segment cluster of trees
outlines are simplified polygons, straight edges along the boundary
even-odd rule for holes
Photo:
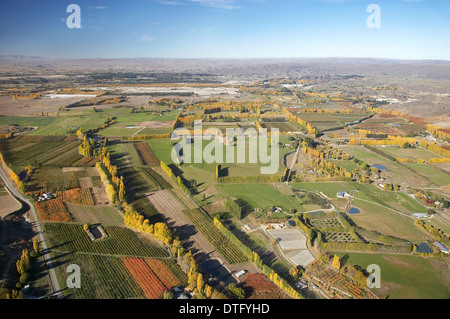
[[[423,193],[421,192],[417,192],[415,196],[416,199],[424,203],[425,205],[434,207],[438,208],[442,208],[445,209],[450,207],[450,201],[440,195],[434,193],[430,191],[427,191]],[[435,202],[440,202],[438,203]]]
[[[400,186],[399,184],[387,183],[385,184],[384,185],[384,190],[391,191],[400,191]]]
[[[359,138],[352,138],[350,139],[348,144],[351,145],[396,145],[404,147],[408,147],[411,145],[415,145],[417,142],[417,140],[413,138],[397,136],[388,136],[388,139],[380,140],[366,140]]]
[[[105,187],[105,190],[108,197],[111,203],[115,203],[117,199],[117,193],[113,185],[111,184],[107,174],[103,168],[102,164],[98,161],[95,165],[100,175],[100,177]]]
[[[111,203],[116,203],[117,200],[121,201],[125,200],[126,194],[123,176],[119,176],[117,172],[117,166],[111,164],[109,151],[105,148],[103,148],[100,158],[100,162],[97,162],[95,165],[100,175],[100,177],[105,186],[105,190],[109,199]]]
[[[6,170],[9,174],[11,178],[15,183],[19,190],[24,193],[28,190],[27,189],[26,185],[14,171],[7,166],[4,160],[3,154],[0,151],[0,165],[3,165]]]
[[[319,159],[325,158],[325,153],[317,149],[315,149],[311,147],[304,146],[303,148],[303,152],[308,155],[314,158],[318,158]]]
[[[317,134],[318,132],[310,123],[304,120],[299,117],[292,114],[293,113],[287,110],[287,109],[283,107],[282,110],[288,117],[288,120],[291,122],[295,122],[299,124],[302,128],[306,129],[307,133],[310,134]]]
[[[221,111],[236,112],[242,113],[251,112],[257,112],[257,110],[261,108],[261,103],[256,101],[233,101],[229,100],[225,101],[219,101],[212,99],[210,100],[198,102],[188,107],[188,110],[195,109],[211,110],[212,109],[220,109]],[[204,113],[207,114],[209,113]]]
[[[215,171],[216,183],[221,175],[221,165],[219,164],[217,165],[216,166],[216,173]]]
[[[367,109],[368,111],[376,113],[382,115],[391,115],[399,117],[407,117],[408,115],[407,113],[399,111],[395,111],[383,108],[374,107],[372,106],[368,106]]]
[[[203,114],[207,115],[208,114],[217,113],[222,111],[221,107],[214,107],[212,108],[206,108],[203,110]]]
[[[161,222],[153,224],[150,224],[149,220],[142,215],[135,211],[128,203],[124,202],[122,205],[122,208],[125,213],[124,218],[125,225],[129,227],[134,228],[145,233],[150,234],[154,236],[163,242],[168,245],[172,245],[174,242],[175,236],[172,230],[166,224]],[[172,247],[175,249],[178,249],[180,245],[176,243],[176,247]]]
[[[415,225],[420,229],[421,229],[429,234],[437,241],[441,241],[446,244],[450,244],[450,236],[445,234],[442,230],[435,227],[433,225],[427,224],[424,221],[416,219],[415,221]]]
[[[103,147],[100,154],[100,161],[103,166],[109,174],[110,179],[116,193],[117,193],[119,201],[123,201],[125,198],[125,188],[123,178],[123,176],[119,176],[117,166],[112,164],[110,158],[110,154],[106,147]]]
[[[354,157],[348,154],[339,149],[333,148],[329,148],[331,149],[327,149],[323,152],[325,153],[325,158],[339,160],[349,160],[353,158]]]
[[[0,140],[4,140],[9,139],[14,137],[14,131],[12,131],[8,133],[4,133],[0,134]]]
[[[341,114],[339,113],[351,114],[355,112],[351,109],[347,108],[339,110],[340,109],[329,109],[311,108],[302,108],[298,110],[298,112],[303,113],[309,113],[328,114]]]
[[[360,134],[360,137],[363,137],[375,139],[388,139],[389,137],[389,135],[384,133],[373,133],[369,130],[362,129],[358,129],[358,133]]]
[[[348,266],[342,267],[341,261],[338,256],[334,255],[330,255],[326,253],[319,253],[316,259],[324,264],[329,264],[340,271],[341,274],[346,276],[356,282],[362,287],[367,287],[367,278],[364,272],[361,267],[357,266]],[[338,268],[334,266],[340,266]]]
[[[213,288],[213,287],[206,283],[207,281],[204,274],[200,272],[196,263],[194,259],[191,251],[186,252],[186,253],[181,250],[178,250],[177,257],[177,262],[180,266],[183,271],[187,274],[188,280],[188,286],[195,294],[194,299],[225,299],[228,297],[226,295]],[[232,299],[235,293],[234,289],[229,289],[229,295]]]
[[[446,158],[450,158],[450,149],[443,147],[439,146],[435,143],[428,143],[427,141],[423,140],[421,140],[419,144],[420,146],[433,152]]]
[[[353,176],[351,172],[349,172],[345,169],[335,164],[323,159],[311,159],[309,162],[308,167],[312,169],[317,173],[319,173],[321,177],[339,177],[343,180],[347,180],[349,181],[353,180]]]
[[[147,135],[139,134],[132,136],[123,136],[120,138],[124,141],[136,141],[154,139],[159,139],[170,138],[171,134],[169,133],[165,133],[167,134],[157,134]]]
[[[447,141],[450,140],[450,131],[449,129],[445,129],[435,125],[432,125],[428,124],[427,126],[427,130],[433,137],[445,140]]]
[[[234,200],[231,198],[227,198],[226,202],[225,203],[225,207],[229,210],[231,214],[240,220],[243,216],[243,209],[236,200]]]
[[[26,182],[25,184],[20,178],[14,171],[10,170],[10,176],[13,181],[14,181],[18,188],[22,193],[25,193],[27,190]]]
[[[340,258],[336,255],[334,255],[333,258],[332,263],[331,263],[333,267],[337,269],[338,271],[341,267],[341,263]]]
[[[284,171],[283,177],[284,181],[288,181],[289,182],[291,178],[291,170],[287,168]]]
[[[193,190],[191,183],[186,179],[182,176],[176,176],[170,167],[162,161],[160,161],[160,166],[166,174],[174,180],[180,187],[185,193],[189,195],[192,194]]]
[[[93,139],[89,141],[86,136],[85,134],[83,143],[79,145],[79,153],[86,157],[90,157],[94,156],[95,148],[95,140],[93,140]]]
[[[450,163],[450,158],[430,158],[429,161],[430,164],[435,163]]]
[[[32,267],[32,262],[31,258],[34,258],[38,256],[40,249],[39,241],[35,238],[33,241],[33,248],[34,250],[30,253],[27,249],[23,249],[20,259],[16,261],[16,268],[19,276],[18,281],[15,288],[22,289],[25,284],[30,281],[30,271]]]

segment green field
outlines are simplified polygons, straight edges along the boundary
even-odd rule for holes
[[[365,118],[370,114],[368,113],[348,113],[350,114],[344,113],[328,114],[312,113],[296,113],[300,118],[312,124],[312,125],[320,130],[325,130],[344,126],[346,123],[351,122]]]
[[[374,290],[384,298],[401,299],[450,299],[450,289],[443,284],[441,277],[438,273],[443,271],[448,267],[442,258],[426,258],[415,256],[409,256],[370,254],[350,253],[345,265],[357,265],[365,269],[371,264],[376,264],[380,266],[381,274],[381,288]],[[340,253],[336,254],[341,257],[348,254]]]
[[[375,146],[375,147],[392,156],[395,158],[404,158],[413,160],[422,159],[427,161],[431,158],[439,158],[442,157],[428,150],[421,148],[402,148],[398,146],[387,146],[383,147],[379,146]]]
[[[353,207],[360,209],[361,214],[349,215],[354,222],[360,227],[387,235],[400,238],[414,242],[419,243],[425,239],[428,239],[428,236],[414,225],[414,219],[396,213],[389,209],[387,209],[378,205],[359,200],[353,201]]]
[[[450,185],[450,175],[436,168],[429,164],[408,163],[404,164],[406,165],[422,175],[423,175],[429,178],[432,182],[438,186],[445,186]],[[436,165],[440,165],[438,164],[433,164]]]
[[[298,200],[294,195],[284,195],[276,188],[272,184],[252,183],[247,183],[245,184],[220,184],[216,186],[219,191],[227,196],[241,199],[245,201],[249,204],[251,209],[260,208],[266,208],[274,206],[281,207],[286,210],[295,209],[303,211],[303,209]]]
[[[29,126],[36,127],[47,126],[49,125],[56,120],[56,117],[37,116],[33,117],[19,116],[0,116],[0,125],[14,124],[22,126]]]
[[[402,192],[394,192],[384,191],[373,185],[367,184],[362,184],[355,182],[322,182],[320,183],[290,183],[293,187],[301,189],[313,190],[318,192],[322,192],[331,199],[336,198],[336,193],[344,191],[354,192],[354,197],[366,200],[398,210],[406,214],[413,213],[426,213],[427,209],[418,202]]]
[[[114,124],[105,129],[100,132],[100,135],[105,136],[126,136],[128,137],[138,133],[143,135],[162,134],[166,134],[172,132],[172,127],[166,128],[143,128],[141,124],[142,122],[157,121],[174,121],[180,112],[173,112],[163,113],[161,117],[159,114],[151,113],[134,113],[124,112],[117,115]]]
[[[56,142],[15,143],[16,139],[11,140],[0,144],[0,151],[4,156],[7,163],[13,166],[25,166],[31,163],[35,166],[41,165],[60,166],[69,166],[82,157],[78,153],[78,148],[79,142],[75,141],[66,142],[62,141]]]
[[[171,158],[171,154],[172,148],[171,139],[169,138],[165,138],[167,139],[154,139],[146,141],[149,144],[158,160],[162,161],[168,165],[172,164],[173,162]]]
[[[166,250],[158,244],[147,239],[127,228],[112,226],[105,226],[104,228],[107,233],[109,238],[92,242],[84,230],[82,224],[66,223],[44,223],[45,233],[49,242],[48,246],[53,250],[71,252],[81,252],[95,254],[99,254],[121,256],[146,257],[154,257],[161,258],[170,256]]]

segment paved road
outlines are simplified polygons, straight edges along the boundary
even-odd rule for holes
[[[27,204],[32,212],[32,215],[34,219],[33,223],[34,222],[41,245],[45,253],[43,257],[46,262],[52,283],[54,291],[54,296],[57,298],[62,298],[61,289],[58,281],[56,275],[53,265],[51,261],[51,258],[48,252],[47,248],[38,219],[36,211],[34,205],[27,199],[17,190],[13,186],[10,181],[6,176],[0,164],[0,176],[4,183],[5,187],[9,189],[13,196],[14,196]]]

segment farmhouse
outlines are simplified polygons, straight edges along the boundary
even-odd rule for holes
[[[37,201],[45,201],[49,200],[53,198],[56,198],[55,194],[51,193],[45,193],[37,199],[39,200]]]
[[[349,192],[348,191],[344,191],[342,192],[338,192],[336,196],[339,198],[343,198],[349,196]]]
[[[446,248],[443,244],[439,242],[435,242],[434,244],[437,248],[437,249],[443,253],[448,254],[450,253],[448,249],[449,248]]]

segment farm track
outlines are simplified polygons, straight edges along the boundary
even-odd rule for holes
[[[221,265],[225,268],[228,274],[223,276],[221,280],[230,280],[231,274],[240,270],[245,269],[251,273],[260,272],[252,263],[248,262],[230,265],[225,259],[204,236],[200,233],[183,212],[185,208],[172,194],[169,190],[163,190],[152,193],[148,197],[151,203],[161,215],[165,217],[165,221],[169,227],[173,229],[183,243],[183,245],[187,250],[191,250],[196,260],[200,265],[215,259],[219,261]]]
[[[96,187],[90,188],[91,194],[95,205],[107,205],[109,204],[109,200],[105,191],[101,186]]]
[[[168,190],[161,190],[148,195],[148,198],[157,211],[165,217],[169,227],[174,228],[180,239],[187,244],[188,249],[192,250],[193,254],[198,254],[198,257],[201,256],[199,262],[203,261],[202,259],[206,256],[216,255],[214,256],[218,258],[222,257],[216,252],[214,247],[199,233],[184,214],[183,211],[185,209]]]

